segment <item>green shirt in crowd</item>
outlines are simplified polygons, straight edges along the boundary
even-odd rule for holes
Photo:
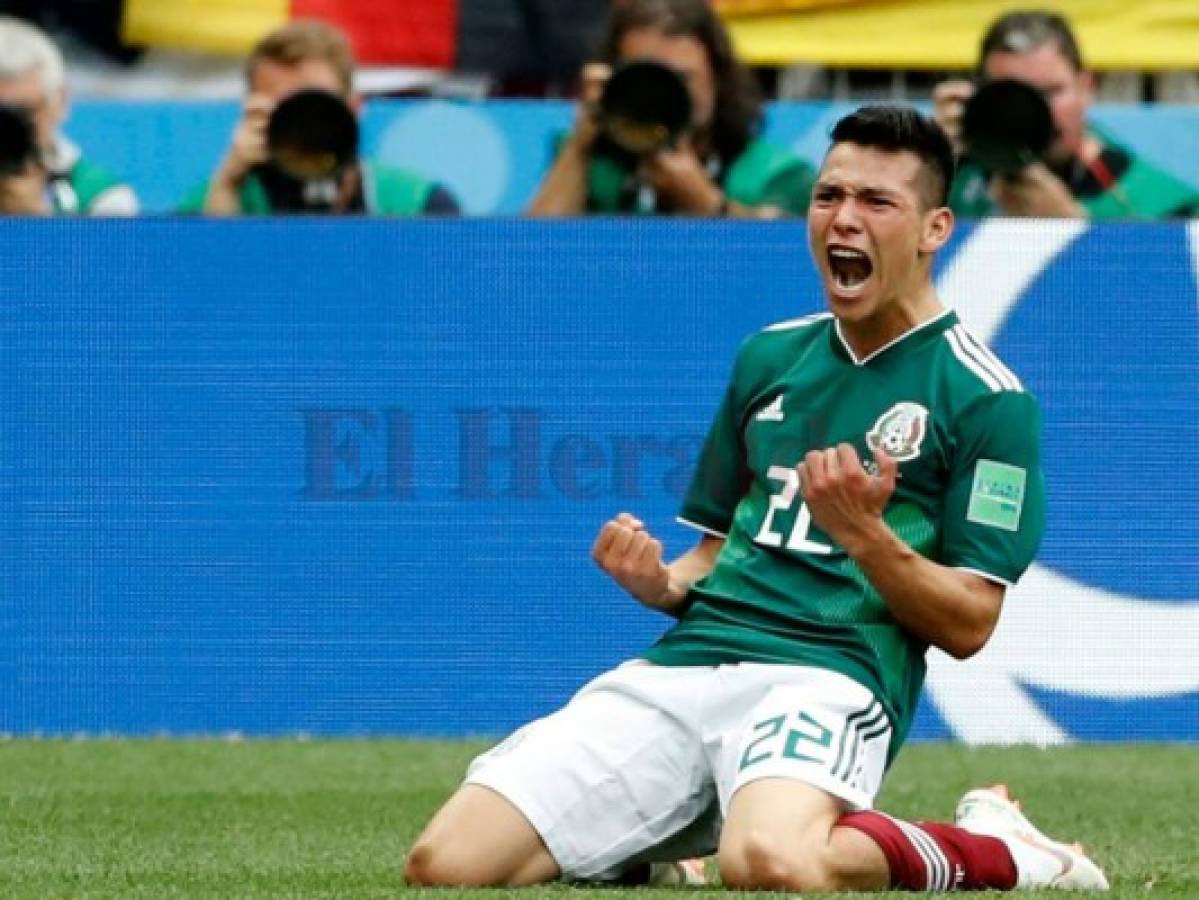
[[[799,491],[796,467],[808,452],[847,442],[873,467],[872,447],[880,447],[899,462],[899,479],[883,516],[896,535],[928,559],[1007,584],[1014,583],[1033,560],[1043,532],[1045,505],[1039,446],[1040,417],[1037,402],[1000,360],[967,331],[950,310],[859,361],[854,357],[832,315],[820,314],[769,327],[744,342],[681,510],[680,521],[726,539],[711,572],[693,586],[683,617],[645,655],[660,665],[713,665],[744,662],[806,665],[840,672],[869,688],[885,708],[894,730],[892,758],[908,733],[924,679],[926,645],[901,626],[859,566],[814,523]]]
[[[139,212],[138,199],[131,187],[121,182],[106,170],[85,159],[76,144],[59,134],[47,159],[48,191],[52,213],[62,215],[110,216],[133,216]]]
[[[362,191],[351,211],[371,215],[388,216],[455,215],[459,212],[458,204],[445,188],[430,180],[407,170],[379,165],[370,161],[362,161]],[[242,183],[239,194],[241,212],[248,215],[268,215],[276,211],[262,182],[252,171]],[[206,184],[196,188],[185,200],[178,211],[185,213],[201,213],[210,187]]]
[[[1097,165],[1089,168],[1077,163],[1056,174],[1063,179],[1071,193],[1093,219],[1161,219],[1199,216],[1199,189],[1157,167],[1110,140],[1105,134],[1095,132],[1103,146]],[[989,175],[967,157],[961,163],[951,189],[950,205],[957,216],[968,218],[978,218],[1001,214],[989,194]]]
[[[756,138],[727,166],[715,160],[709,172],[732,201],[748,206],[773,205],[793,216],[806,216],[816,172],[806,161],[787,150]],[[593,155],[588,170],[587,211],[591,213],[656,213],[656,200],[642,189],[630,168],[602,155]]]

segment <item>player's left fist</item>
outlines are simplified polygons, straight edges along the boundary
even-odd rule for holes
[[[895,487],[897,462],[881,450],[874,453],[878,474],[872,474],[866,470],[852,445],[843,443],[835,447],[809,452],[797,467],[801,493],[817,525],[843,547],[868,521],[880,518]]]

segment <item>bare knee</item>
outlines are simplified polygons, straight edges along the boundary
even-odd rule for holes
[[[738,836],[735,840],[721,843],[718,862],[722,879],[727,886],[745,890],[780,890],[810,893],[877,890],[886,887],[889,881],[885,858],[873,843],[857,832],[845,833],[846,829],[836,829],[827,837],[818,829],[810,831],[804,838],[792,840],[769,829],[753,829]]]
[[[411,848],[405,860],[404,867],[404,878],[409,885],[420,886],[433,886],[433,850],[428,844],[418,843]]]
[[[552,881],[559,873],[557,865],[537,833],[516,807],[496,793],[474,785],[467,785],[456,793],[436,815],[411,848],[404,865],[404,878],[413,886],[457,886],[461,887],[516,886]]]
[[[452,854],[432,841],[422,838],[410,851],[405,862],[404,875],[406,882],[412,886],[434,887],[439,886],[483,886],[469,878],[470,872],[469,860],[454,859]]]
[[[473,842],[468,839],[457,840],[443,832],[434,836],[423,834],[411,849],[405,861],[404,876],[408,885],[426,887],[474,887],[507,886],[513,881],[516,865],[508,866],[503,859],[494,856],[487,858],[473,850]]]
[[[721,846],[718,857],[718,865],[723,883],[728,887],[743,890],[798,891],[817,892],[838,890],[843,888],[825,846],[787,845],[779,836],[765,831],[752,831],[742,836],[735,845]]]
[[[718,866],[722,882],[726,887],[742,890],[794,890],[792,883],[792,862],[773,835],[752,832],[742,836],[735,845],[729,846],[722,842],[718,855]]]

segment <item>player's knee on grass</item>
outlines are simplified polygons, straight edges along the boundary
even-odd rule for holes
[[[500,886],[508,884],[510,874],[496,865],[497,860],[483,860],[473,853],[469,841],[456,842],[457,846],[446,840],[422,836],[412,848],[405,862],[404,877],[409,885],[430,887],[447,886],[470,887]]]
[[[432,841],[422,839],[411,849],[405,862],[404,877],[409,885],[430,887],[439,886],[465,886],[479,884],[468,877],[472,868],[467,860],[460,857],[456,860],[453,854],[447,852]]]
[[[718,855],[718,865],[722,881],[727,887],[743,890],[802,891],[820,892],[838,890],[843,887],[835,861],[831,857],[827,844],[788,845],[781,835],[764,830],[754,829],[741,835],[734,841],[722,842]]]
[[[818,828],[810,829],[803,838],[795,839],[770,828],[752,828],[728,840],[722,840],[718,855],[718,864],[722,880],[726,886],[744,890],[779,890],[816,893],[855,890],[874,890],[887,886],[888,876],[885,860],[867,837],[856,833],[846,834],[847,829],[835,829],[830,833]]]
[[[505,833],[496,822],[493,827],[482,829],[454,827],[454,823],[436,818],[413,846],[405,860],[404,878],[412,886],[509,887],[536,884],[554,880],[559,875],[556,863],[532,832]]]
[[[558,868],[537,833],[515,806],[494,791],[468,783],[458,790],[437,813],[413,846],[405,863],[405,877],[409,884],[420,886],[517,886],[546,882],[558,877]]]
[[[519,864],[508,864],[503,860],[482,858],[465,843],[455,848],[442,842],[421,840],[411,850],[405,862],[404,877],[409,885],[425,887],[480,887],[515,886],[529,882]]]
[[[404,864],[404,878],[409,885],[420,886],[435,886],[437,882],[434,876],[442,874],[434,867],[434,860],[435,856],[433,848],[427,843],[418,843],[410,849]]]

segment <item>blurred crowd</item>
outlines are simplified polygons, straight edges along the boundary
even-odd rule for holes
[[[805,215],[816,171],[808,160],[763,139],[764,111],[759,82],[736,55],[727,30],[706,0],[623,0],[613,5],[594,59],[581,69],[574,125],[558,139],[555,156],[525,211],[528,216],[640,214],[763,219]],[[973,78],[946,80],[935,88],[932,114],[949,135],[959,159],[950,205],[962,217],[987,215],[1156,219],[1199,215],[1199,191],[1120,145],[1090,120],[1095,87],[1069,22],[1053,12],[1017,10],[993,22],[981,42]],[[245,61],[242,112],[222,157],[212,161],[210,178],[179,203],[179,213],[226,216],[287,213],[454,216],[461,207],[449,189],[423,173],[381,164],[361,154],[359,125],[364,99],[355,89],[355,61],[348,38],[331,24],[298,19],[261,38]],[[56,43],[27,20],[0,16],[0,215],[137,215],[139,202],[130,184],[94,165],[63,131],[68,105],[65,62]]]

